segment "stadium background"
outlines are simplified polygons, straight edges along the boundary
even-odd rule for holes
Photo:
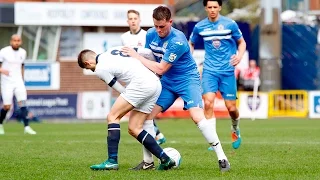
[[[149,18],[153,8],[160,4],[166,4],[174,11],[184,5],[186,9],[190,8],[190,4],[196,1],[154,0],[150,1],[144,0],[120,0],[116,2],[124,4],[113,4],[113,0],[75,1],[18,1],[4,0],[0,5],[0,48],[8,45],[11,34],[17,33],[22,35],[24,43],[22,47],[26,49],[28,54],[28,62],[26,63],[25,78],[28,91],[28,104],[31,111],[42,119],[48,120],[55,119],[69,120],[73,119],[104,120],[109,108],[117,94],[106,87],[104,83],[90,73],[79,69],[76,60],[76,54],[83,48],[90,48],[102,52],[109,47],[120,44],[118,36],[129,29],[126,24],[126,11],[132,8],[141,11],[142,25],[145,30],[153,26]],[[282,41],[281,54],[282,65],[280,78],[281,88],[259,93],[255,118],[265,119],[276,116],[286,116],[305,117],[309,116],[316,117],[320,116],[320,97],[318,92],[309,93],[310,90],[317,90],[320,86],[319,56],[316,49],[317,45],[317,27],[308,25],[284,24],[282,28],[281,43]],[[259,25],[243,20],[237,21],[247,43],[248,53],[243,62],[242,68],[247,66],[246,62],[252,58],[259,62],[259,54],[260,36]],[[243,118],[252,118],[252,93],[240,93],[238,103]],[[174,26],[183,31],[188,38],[199,17],[188,17],[175,17]],[[188,117],[187,113],[181,110],[182,102],[178,100],[166,114],[160,114],[160,118],[174,117],[175,118]],[[215,110],[219,118],[229,116],[220,97],[215,104]],[[79,19],[73,11],[82,12],[86,9],[82,6],[91,7],[91,12],[87,12],[87,20]],[[310,0],[309,5],[313,11],[320,9],[320,3],[316,0]],[[196,61],[201,61],[203,55],[202,46],[197,44]],[[285,8],[292,9],[293,5],[303,1],[293,0],[288,0]],[[95,20],[91,18],[106,18],[107,20]],[[105,12],[113,13],[106,16]],[[37,10],[30,8],[37,6]],[[287,91],[278,91],[282,89]]]

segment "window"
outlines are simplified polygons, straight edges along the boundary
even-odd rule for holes
[[[72,60],[76,59],[77,55],[80,51],[82,47],[82,28],[80,27],[63,27],[61,31],[61,34],[59,48],[59,52],[60,60]]]

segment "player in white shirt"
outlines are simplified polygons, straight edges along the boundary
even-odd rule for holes
[[[140,18],[140,14],[138,11],[134,10],[128,10],[127,15],[127,22],[129,26],[129,31],[128,31],[121,35],[121,37],[122,45],[126,46],[137,47],[144,47],[146,42],[146,31],[141,28],[140,23],[141,22]]]
[[[139,61],[120,52],[121,47],[115,47],[110,49],[106,52],[99,55],[90,50],[82,50],[78,56],[78,63],[81,68],[89,69],[96,73],[99,78],[115,90],[121,93],[113,105],[107,117],[108,125],[108,136],[107,140],[108,144],[108,158],[104,163],[93,165],[89,168],[93,170],[115,170],[119,168],[118,161],[118,146],[120,138],[120,119],[130,111],[128,130],[129,134],[136,138],[147,150],[160,159],[161,163],[158,169],[161,170],[166,170],[172,168],[175,164],[175,162],[165,154],[154,138],[155,134],[154,126],[152,120],[145,121],[147,117],[152,110],[161,92],[162,87],[159,78]],[[149,49],[141,48],[136,48],[136,51],[140,54],[149,59],[154,57],[152,53]],[[153,159],[151,159],[149,164],[143,164],[149,169],[154,169]],[[126,87],[124,87],[116,80],[119,80],[124,83]]]
[[[130,30],[123,34],[121,36],[122,45],[124,46],[135,47],[145,47],[146,39],[146,34],[147,32],[141,28],[140,23],[141,23],[140,14],[138,11],[132,9],[127,11],[127,21]],[[154,123],[156,130],[156,139],[158,144],[162,144],[165,143],[166,139],[162,133],[160,131],[158,127]]]
[[[20,47],[22,43],[21,37],[18,35],[12,35],[10,42],[10,46],[5,47],[0,50],[0,58],[1,66],[0,70],[1,76],[1,93],[3,102],[3,106],[0,113],[0,134],[4,134],[3,121],[5,118],[7,113],[10,109],[13,103],[13,96],[15,95],[16,99],[17,99],[20,110],[20,115],[23,120],[25,128],[24,127],[24,132],[28,134],[37,134],[29,125],[29,121],[27,117],[28,115],[28,111],[26,106],[27,94],[22,74],[24,65],[24,61],[26,58],[26,51]]]

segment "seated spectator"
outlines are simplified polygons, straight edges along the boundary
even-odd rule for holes
[[[254,83],[256,79],[259,82],[258,85],[259,86],[260,84],[260,78],[259,80],[260,73],[260,69],[257,65],[255,60],[251,59],[249,62],[249,67],[242,72],[241,75],[242,80],[244,89],[246,91],[253,91],[254,87]]]

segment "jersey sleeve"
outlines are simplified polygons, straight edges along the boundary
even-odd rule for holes
[[[118,92],[121,93],[123,92],[125,88],[118,82],[117,83],[117,78],[110,73],[109,71],[105,70],[97,70],[95,71],[97,76],[103,81]]]
[[[231,26],[231,28],[230,28],[232,32],[232,38],[236,40],[238,40],[242,37],[242,33],[237,24],[233,19]]]
[[[163,56],[162,60],[166,61],[168,63],[173,64],[187,51],[189,47],[187,42],[185,41],[180,40],[180,39],[175,38],[171,40],[167,47],[165,54]]]
[[[199,31],[197,26],[194,27],[189,39],[191,43],[195,44],[195,42],[197,42],[201,36],[199,35]]]

